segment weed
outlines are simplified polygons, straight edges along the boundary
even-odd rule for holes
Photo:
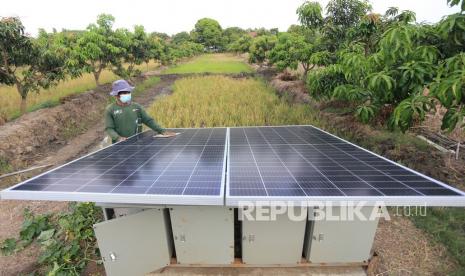
[[[36,241],[41,247],[41,254],[38,259],[39,267],[37,273],[41,275],[80,275],[89,261],[101,262],[97,260],[98,256],[97,244],[92,226],[96,223],[102,220],[101,210],[92,203],[70,203],[68,212],[53,216],[49,214],[41,215],[35,215],[26,209],[24,215],[24,221],[18,239],[12,238],[4,240],[0,247],[1,250],[4,255],[10,255],[16,253]]]

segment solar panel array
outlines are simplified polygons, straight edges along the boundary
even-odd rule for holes
[[[173,138],[153,138],[154,132],[146,132],[66,165],[13,188],[12,191],[31,191],[104,194],[108,195],[110,200],[112,194],[144,195],[211,196],[222,196],[224,187],[223,178],[227,128],[214,128],[212,129],[191,129],[175,130],[183,133]]]
[[[291,200],[336,199],[383,200],[395,199],[389,203],[409,203],[422,201],[447,206],[465,206],[465,193],[422,175],[311,126],[284,126],[274,127],[175,129],[182,134],[171,138],[154,138],[151,131],[145,132],[19,184],[2,192],[2,198],[88,201],[135,204],[175,204],[220,205],[234,205],[243,200],[262,200],[285,199]]]
[[[372,197],[393,196],[457,196],[461,194],[435,182],[351,144],[310,126],[293,126],[289,127],[266,127],[230,128],[229,169],[229,196],[236,197],[259,197],[270,198],[277,197],[354,196]]]

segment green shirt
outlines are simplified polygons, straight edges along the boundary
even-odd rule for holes
[[[143,123],[149,127],[153,130],[159,133],[163,133],[164,129],[159,126],[146,112],[142,106],[133,102],[126,106],[121,106],[115,103],[111,104],[106,108],[105,113],[105,130],[112,139],[113,143],[117,141],[121,137],[129,137],[136,134],[140,130],[139,125]]]

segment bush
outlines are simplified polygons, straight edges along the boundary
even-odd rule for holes
[[[327,67],[314,70],[309,73],[306,81],[307,85],[310,95],[318,99],[327,99],[331,98],[334,90],[338,86],[346,83],[343,73],[339,69],[337,65],[331,65]]]

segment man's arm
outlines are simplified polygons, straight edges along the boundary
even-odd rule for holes
[[[141,118],[142,122],[156,132],[161,134],[165,132],[165,130],[159,125],[158,125],[152,117],[150,117],[142,106],[140,106]]]
[[[116,131],[114,121],[110,110],[106,109],[108,110],[105,110],[105,130],[107,133],[111,138],[113,142],[118,140],[120,137]]]

